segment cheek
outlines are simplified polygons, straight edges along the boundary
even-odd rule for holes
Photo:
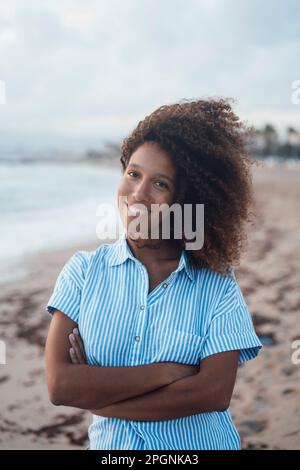
[[[162,194],[156,195],[156,202],[159,204],[166,204],[169,206],[171,206],[174,202],[174,198],[171,192],[165,192]]]
[[[123,223],[126,223],[127,217],[127,208],[124,203],[124,199],[123,198],[128,195],[128,192],[126,183],[122,180],[121,180],[117,188],[117,203],[119,211],[120,216]]]
[[[129,191],[130,187],[129,183],[128,182],[124,177],[120,182],[117,189],[120,196],[127,195]]]
[[[120,206],[120,202],[122,202],[118,199],[123,196],[123,197],[128,195],[128,191],[126,183],[125,184],[124,180],[121,180],[117,188],[117,194],[118,202],[118,206]]]

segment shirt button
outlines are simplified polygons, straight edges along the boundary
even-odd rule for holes
[[[140,336],[135,336],[135,341],[139,342],[140,340]]]
[[[163,283],[163,288],[167,288],[168,286],[169,285],[165,283],[164,285]]]
[[[145,309],[145,305],[141,305],[140,308],[140,310],[144,310]]]

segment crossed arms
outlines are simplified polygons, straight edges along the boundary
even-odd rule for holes
[[[204,359],[199,367],[169,362],[163,362],[131,367],[108,367],[92,366],[85,363],[83,345],[78,336],[76,344],[72,342],[73,355],[70,359],[70,347],[69,336],[77,324],[60,311],[56,310],[53,315],[47,338],[45,355],[46,375],[49,397],[53,404],[58,405],[70,406],[89,410],[95,414],[103,416],[145,421],[173,419],[198,413],[216,411],[225,411],[229,406],[235,382],[238,363],[239,351],[230,351],[213,355]]]

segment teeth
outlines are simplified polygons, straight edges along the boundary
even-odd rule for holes
[[[141,214],[139,215],[147,214],[147,210],[140,208],[137,207],[133,205],[131,206],[129,206],[128,209],[129,212],[134,215]]]

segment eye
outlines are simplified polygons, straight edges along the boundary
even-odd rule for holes
[[[168,189],[168,187],[165,183],[161,181],[157,181],[156,183],[160,183],[163,185],[159,187],[163,187],[167,189]]]
[[[127,173],[128,175],[133,174],[131,173],[138,174],[136,172],[132,171],[128,171]]]
[[[168,185],[162,181],[159,180],[155,182],[155,184],[158,183],[160,184],[159,188],[163,189],[164,188],[168,189]],[[127,174],[132,177],[138,176],[138,173],[134,171],[128,171]],[[131,176],[134,175],[136,176]]]

